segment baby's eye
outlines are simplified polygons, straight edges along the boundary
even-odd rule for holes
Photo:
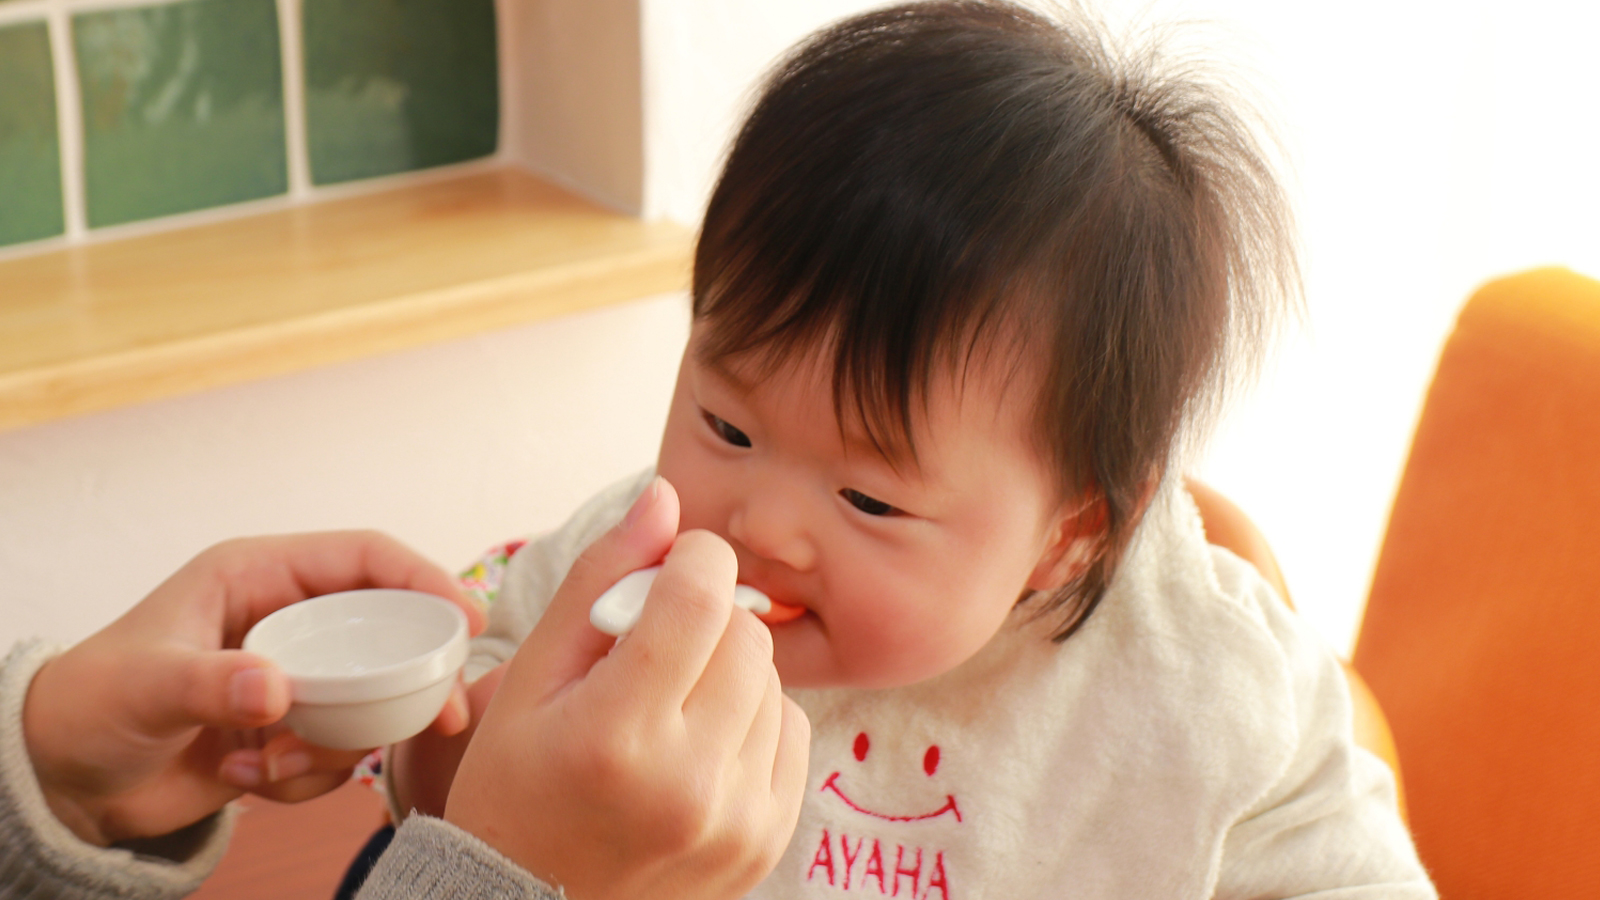
[[[706,422],[715,433],[727,443],[737,447],[748,448],[753,446],[748,436],[741,430],[709,412],[703,413]]]
[[[874,516],[890,516],[902,514],[900,510],[889,504],[869,496],[855,489],[846,488],[840,491],[840,495],[853,506],[862,512]]]

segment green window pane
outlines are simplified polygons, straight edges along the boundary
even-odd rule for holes
[[[47,26],[41,21],[0,28],[0,245],[60,235],[64,229],[64,219],[53,70]]]
[[[278,23],[274,0],[189,0],[160,6],[95,11],[74,16],[73,29],[83,100],[86,193],[89,225],[101,226],[271,196],[287,191],[287,168]]]
[[[313,182],[325,184],[419,169],[486,156],[494,151],[498,137],[498,89],[494,0],[305,0],[303,12],[308,149]]]

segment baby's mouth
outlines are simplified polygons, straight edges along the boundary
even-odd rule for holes
[[[757,614],[757,618],[769,627],[793,621],[803,616],[808,612],[805,606],[786,604],[772,599],[768,612]]]
[[[759,620],[770,627],[794,621],[806,615],[809,610],[803,605],[787,603],[775,599],[766,591],[741,579],[736,590],[736,599],[739,593],[746,592],[765,601],[767,608],[763,610],[760,603],[745,603],[739,604],[752,611]]]

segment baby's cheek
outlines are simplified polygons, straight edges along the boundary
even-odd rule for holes
[[[946,615],[931,607],[884,610],[855,629],[849,652],[857,668],[871,673],[875,686],[886,687],[908,684],[938,675],[955,667],[972,655],[988,636],[975,639],[962,617]]]

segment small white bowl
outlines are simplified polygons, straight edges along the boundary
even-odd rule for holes
[[[412,737],[426,728],[442,709],[468,653],[468,626],[464,613],[446,600],[426,593],[392,589],[368,589],[331,594],[290,605],[262,619],[245,637],[242,648],[272,660],[290,677],[292,705],[283,722],[308,742],[333,749],[360,749],[390,744]]]

